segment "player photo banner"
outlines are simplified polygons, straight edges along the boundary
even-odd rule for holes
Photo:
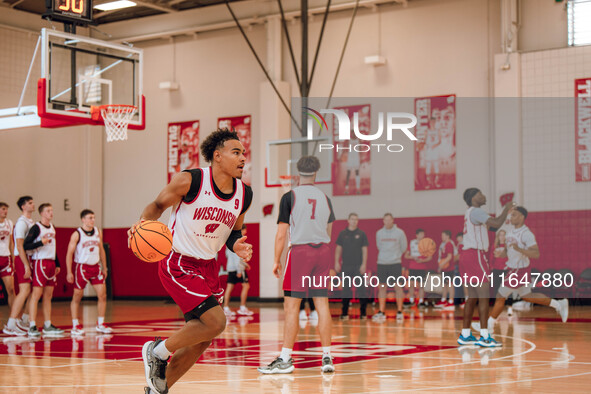
[[[184,170],[198,168],[199,166],[199,120],[192,121],[168,123],[168,163],[167,180],[169,183],[174,175]]]
[[[370,180],[371,176],[371,152],[354,137],[350,140],[346,140],[342,141],[338,139],[338,134],[337,119],[333,116],[333,139],[334,143],[338,148],[334,150],[333,159],[333,196],[352,195],[369,195],[371,192],[371,184]],[[358,123],[360,132],[366,135],[371,134],[371,109],[369,104],[359,105],[339,107],[333,108],[345,112],[353,122],[354,113],[358,113]],[[355,133],[351,133],[353,137]]]
[[[224,117],[218,118],[218,127],[236,131],[245,149],[245,153],[246,161],[243,173],[242,180],[244,183],[250,186],[251,184],[251,129],[252,119],[251,115],[243,115],[245,116]]]
[[[418,122],[415,129],[418,140],[415,144],[415,190],[456,189],[456,95],[440,96],[419,98],[415,98],[415,112]]]
[[[575,106],[575,160],[576,182],[586,182],[591,181],[591,78],[575,79],[575,97],[576,101]]]

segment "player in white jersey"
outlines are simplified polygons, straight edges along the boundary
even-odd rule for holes
[[[56,234],[55,229],[52,223],[53,217],[53,207],[48,203],[44,203],[39,206],[39,213],[42,219],[31,227],[24,242],[24,249],[32,252],[30,257],[32,269],[33,288],[29,305],[30,325],[28,333],[30,337],[39,337],[41,334],[36,325],[37,308],[39,299],[43,296],[42,300],[44,321],[43,332],[44,335],[62,335],[64,331],[52,325],[51,320],[51,302],[54,289],[57,284],[56,278],[60,271],[60,265],[57,257]]]
[[[3,329],[4,334],[22,336],[27,335],[29,325],[28,308],[25,304],[29,297],[31,290],[31,270],[27,253],[24,249],[24,241],[29,230],[33,226],[34,222],[32,218],[32,214],[35,210],[35,204],[31,196],[23,196],[18,199],[17,204],[22,213],[15,223],[13,234],[14,244],[14,261],[15,281],[18,286],[19,291],[14,299],[7,325]],[[24,307],[25,313],[22,314],[22,320],[18,319]]]
[[[541,293],[532,293],[533,287],[533,280],[531,276],[531,270],[530,259],[539,259],[540,253],[534,234],[525,224],[528,212],[524,207],[516,207],[511,214],[511,227],[506,236],[506,248],[500,257],[507,257],[505,276],[505,281],[498,290],[497,297],[488,321],[488,327],[492,331],[498,317],[502,311],[507,297],[511,294],[517,293],[524,301],[554,308],[561,317],[562,321],[566,322],[568,318],[569,306],[567,299],[558,300],[552,299]]]
[[[144,220],[157,220],[168,207],[173,207],[169,225],[173,235],[173,246],[170,255],[159,263],[159,276],[164,287],[183,312],[186,323],[183,328],[164,341],[158,339],[145,343],[142,352],[147,383],[151,392],[164,393],[190,369],[209,346],[212,340],[225,329],[226,318],[220,303],[224,296],[219,281],[219,268],[215,257],[224,244],[246,262],[252,258],[252,245],[246,243],[241,231],[246,211],[252,200],[252,189],[240,181],[245,163],[245,151],[235,132],[223,128],[209,135],[202,143],[201,152],[205,160],[211,163],[210,167],[185,171],[175,175],[171,181],[144,210],[139,221],[129,230],[128,235],[132,236],[137,226]],[[170,364],[166,361],[173,352]]]
[[[12,238],[13,228],[13,224],[11,220],[7,218],[9,205],[4,202],[0,202],[0,276],[2,279],[7,295],[7,300],[9,307],[11,307],[15,296],[14,287],[14,278],[13,257],[14,243]]]
[[[110,334],[113,330],[104,323],[107,300],[107,294],[105,282],[108,273],[105,252],[103,246],[102,234],[95,225],[95,212],[85,208],[80,214],[82,225],[71,236],[66,256],[67,278],[68,283],[74,284],[74,291],[70,307],[72,318],[72,335],[84,335],[83,325],[79,321],[79,306],[86,286],[89,281],[96,291],[98,301],[97,305],[98,313],[96,331],[105,334]]]
[[[300,178],[299,186],[284,194],[281,200],[275,244],[275,260],[273,268],[274,275],[279,278],[282,272],[281,258],[289,229],[289,238],[290,248],[288,252],[283,279],[285,321],[281,354],[267,366],[258,368],[259,372],[266,374],[292,373],[294,368],[291,356],[299,328],[299,310],[302,299],[312,296],[319,316],[319,329],[320,339],[323,350],[321,372],[335,372],[330,352],[332,320],[329,307],[326,279],[330,277],[330,270],[333,266],[329,246],[332,224],[335,219],[330,200],[323,192],[314,185],[316,174],[320,167],[318,158],[311,156],[303,156],[296,162]]]
[[[490,267],[486,257],[489,246],[488,228],[499,228],[505,220],[510,209],[516,205],[512,202],[507,203],[499,217],[492,218],[480,207],[486,204],[486,198],[478,188],[470,188],[465,190],[463,197],[469,208],[466,212],[464,220],[463,251],[460,255],[459,263],[460,275],[467,281],[469,297],[465,303],[462,330],[457,342],[461,345],[476,345],[484,347],[497,347],[502,345],[494,340],[488,331],[487,320],[489,310],[490,288],[489,278],[490,272]],[[477,340],[471,333],[470,328],[475,308],[478,302],[478,306],[481,328],[480,333],[481,337]]]

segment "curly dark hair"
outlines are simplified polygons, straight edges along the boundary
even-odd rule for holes
[[[218,129],[209,135],[202,143],[200,149],[202,155],[207,162],[211,162],[213,159],[213,155],[216,150],[222,148],[226,140],[240,140],[236,132],[237,131],[231,131],[227,128],[222,129]]]

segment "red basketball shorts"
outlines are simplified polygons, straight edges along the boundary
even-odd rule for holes
[[[330,270],[334,263],[334,259],[331,255],[328,244],[306,244],[302,245],[292,245],[288,253],[285,271],[283,281],[283,290],[289,292],[303,292],[308,293],[314,290],[325,290],[330,287],[330,280],[325,279],[330,277]]]
[[[466,249],[460,254],[459,265],[460,273],[462,277],[466,276],[466,285],[471,286],[478,284],[490,282],[488,275],[489,276],[491,272],[485,251],[474,249]]]
[[[56,266],[54,260],[43,259],[43,260],[32,260],[33,268],[33,275],[32,273],[34,287],[42,287],[55,286],[57,285],[56,276]]]
[[[105,283],[105,277],[102,275],[100,263],[92,264],[82,264],[74,262],[73,267],[74,280],[74,284],[75,288],[79,290],[83,290],[89,281],[93,285],[99,285]]]
[[[15,272],[16,284],[27,283],[31,283],[32,281],[32,271],[30,277],[26,279],[24,277],[25,273],[25,269],[24,264],[20,257],[21,256],[15,256],[14,264]]]
[[[220,287],[219,274],[219,267],[215,259],[207,260],[200,260],[171,251],[168,257],[159,262],[159,275],[161,282],[168,293],[180,308],[184,314],[193,310],[207,299],[213,295],[221,303],[223,299],[224,289]]]
[[[0,256],[0,277],[14,276],[13,275],[13,268],[10,260],[10,256]]]

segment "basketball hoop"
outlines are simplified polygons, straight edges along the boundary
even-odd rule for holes
[[[91,107],[92,120],[103,120],[107,136],[107,142],[127,140],[127,130],[129,122],[137,110],[137,106],[117,104],[115,105],[104,105]]]

